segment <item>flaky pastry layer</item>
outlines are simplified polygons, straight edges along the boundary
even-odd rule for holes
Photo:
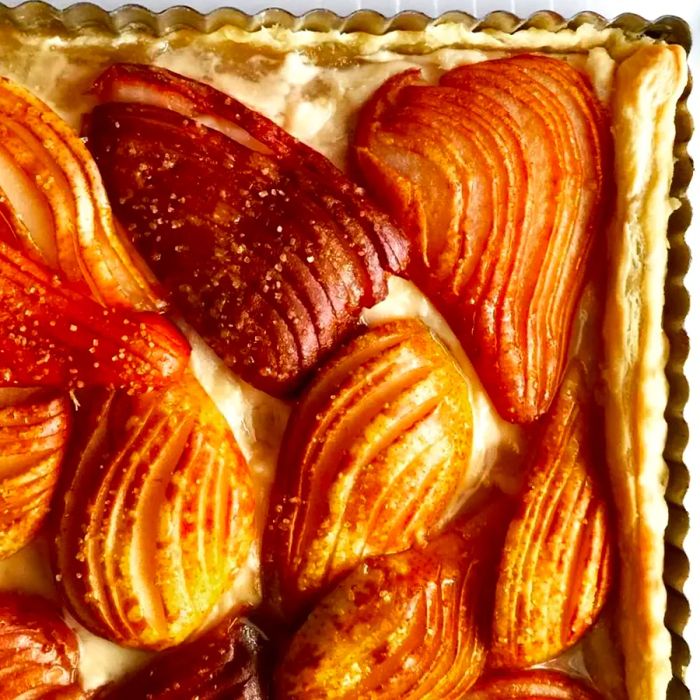
[[[664,698],[671,675],[671,640],[664,623],[666,592],[664,585],[664,536],[669,511],[664,497],[669,472],[663,457],[667,428],[664,413],[668,399],[668,385],[664,373],[667,356],[667,342],[662,329],[664,286],[668,256],[666,231],[674,204],[669,195],[673,170],[674,122],[677,102],[687,82],[686,54],[679,46],[657,45],[642,47],[619,65],[612,100],[613,131],[615,136],[617,196],[616,213],[608,238],[610,272],[604,326],[605,349],[605,404],[608,462],[618,516],[618,534],[620,549],[620,602],[618,620],[625,661],[628,694],[632,700]]]

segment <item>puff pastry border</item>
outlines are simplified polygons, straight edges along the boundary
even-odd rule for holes
[[[607,455],[618,516],[618,534],[621,564],[618,621],[625,662],[629,700],[653,700],[664,698],[671,675],[671,638],[664,624],[666,593],[664,582],[664,536],[669,511],[664,498],[669,471],[663,457],[667,428],[664,414],[668,400],[668,386],[665,374],[667,343],[662,327],[664,286],[668,258],[667,227],[674,203],[669,194],[673,172],[676,104],[687,83],[686,54],[680,46],[653,45],[641,47],[618,66],[611,105],[615,140],[617,197],[616,210],[608,241],[610,272],[603,333],[606,351],[604,374]]]

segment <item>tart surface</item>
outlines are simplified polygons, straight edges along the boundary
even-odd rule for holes
[[[610,116],[616,163],[605,167],[616,191],[613,216],[604,232],[608,251],[602,284],[581,285],[570,324],[571,347],[559,354],[592,357],[598,393],[602,396],[607,433],[607,468],[612,494],[612,537],[617,549],[633,554],[615,560],[619,579],[603,621],[613,619],[625,659],[614,671],[626,678],[629,698],[662,698],[670,675],[670,639],[664,626],[663,535],[666,522],[663,451],[667,389],[663,373],[665,354],[661,322],[667,221],[672,207],[668,194],[672,172],[673,117],[676,102],[686,82],[684,53],[677,47],[657,46],[646,40],[629,40],[616,31],[519,32],[512,36],[486,35],[465,37],[450,25],[429,35],[432,52],[409,57],[394,49],[394,38],[371,37],[362,42],[335,36],[304,37],[281,31],[246,35],[229,28],[208,36],[185,33],[166,41],[127,33],[117,41],[97,35],[68,38],[9,35],[13,48],[0,59],[0,72],[47,102],[76,131],[96,100],[86,90],[107,65],[126,60],[158,65],[213,85],[265,115],[349,173],[348,155],[359,108],[389,77],[417,67],[431,83],[456,67],[505,57],[508,53],[547,49],[585,78]],[[455,497],[443,514],[447,521],[476,490],[490,483],[513,495],[522,488],[522,469],[533,439],[527,430],[503,420],[463,348],[451,317],[452,327],[413,283],[391,276],[384,301],[367,296],[362,318],[378,336],[386,320],[419,317],[453,354],[466,382],[464,403],[471,414],[468,443],[456,449],[469,452],[469,468],[449,477]],[[279,448],[290,440],[283,435],[291,404],[245,384],[218,359],[194,331],[187,329],[194,373],[228,422],[249,466],[257,503],[259,541]],[[100,658],[99,640],[84,644],[79,664],[87,690],[122,676],[126,667],[144,664],[144,658],[114,647]],[[252,546],[249,558],[211,618],[220,618],[230,607],[259,601],[259,552]],[[498,671],[501,686],[549,682],[538,677],[509,681],[509,671]],[[23,559],[0,562],[0,582],[13,579],[13,570]],[[422,38],[406,32],[403,46],[418,46]],[[335,605],[344,592],[335,588],[325,607]],[[602,323],[602,347],[591,347],[590,335],[599,336]],[[322,602],[316,619],[306,626],[324,625]],[[371,551],[371,555],[393,556],[393,551]],[[415,543],[407,540],[397,548],[402,551]],[[81,629],[81,639],[91,640],[90,633]],[[385,567],[403,566],[393,560]]]

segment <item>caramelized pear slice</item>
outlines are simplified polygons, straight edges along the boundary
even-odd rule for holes
[[[494,667],[523,668],[555,657],[578,641],[595,621],[609,593],[611,582],[611,544],[607,502],[600,482],[602,452],[595,448],[599,433],[582,364],[574,363],[570,368],[550,412],[544,419],[541,435],[535,445],[524,492],[507,534],[496,589],[491,656]]]
[[[162,305],[153,277],[115,224],[98,169],[85,145],[76,133],[44,103],[21,86],[0,76],[0,219],[13,220],[11,228],[0,225],[0,239],[18,246],[35,261],[45,264],[75,288],[92,296],[105,305],[133,307],[143,310],[154,310]]]
[[[76,436],[66,462],[66,474],[54,519],[54,565],[60,589],[72,614],[91,631],[125,646],[160,649],[178,644],[201,627],[232,582],[237,570],[246,560],[254,538],[253,524],[254,500],[249,469],[225,420],[195,380],[188,377],[178,386],[141,396],[130,396],[122,392],[97,391],[79,396],[81,407],[76,419]]]
[[[0,407],[0,559],[13,555],[32,539],[42,524],[48,512],[67,445],[71,420],[71,406],[67,397],[31,395],[26,399]]]
[[[113,205],[130,238],[168,292],[177,308],[227,365],[256,387],[277,396],[291,392],[357,325],[362,308],[371,306],[387,295],[386,274],[404,268],[407,242],[354,185],[324,157],[297,141],[272,122],[211,87],[158,68],[123,64],[110,67],[98,80],[94,90],[103,103],[95,108],[86,124],[87,140],[103,175]]]
[[[78,700],[84,697],[77,681],[77,669],[79,657],[78,641],[74,633],[60,616],[60,611],[47,601],[39,597],[9,592],[0,592],[0,700],[36,699],[57,700]]]
[[[268,603],[284,618],[293,619],[317,594],[370,555],[400,551],[424,540],[441,523],[469,464],[472,435],[471,396],[465,379],[446,349],[419,320],[401,320],[370,329],[341,349],[316,377],[298,403],[284,435],[263,545],[263,571]]]
[[[325,698],[353,700],[461,700],[482,671],[486,660],[486,646],[482,624],[487,617],[489,588],[493,590],[493,566],[509,513],[508,502],[501,498],[440,536],[425,548],[371,558],[361,564],[323,598],[293,638],[276,672],[276,697],[282,700],[307,700]]]
[[[574,313],[586,281],[589,262],[606,221],[612,189],[611,166],[612,151],[609,121],[586,78],[562,60],[540,55],[518,55],[455,68],[442,76],[437,86],[424,83],[417,69],[390,78],[362,108],[354,143],[355,161],[375,195],[389,208],[412,242],[409,273],[446,316],[474,363],[500,415],[520,424],[534,421],[549,409],[565,370]]]
[[[90,297],[71,288],[41,264],[32,262],[24,253],[0,240],[0,387],[48,386],[63,389],[79,388],[88,385],[116,387],[137,391],[144,391],[167,384],[180,378],[188,362],[190,349],[182,333],[164,317],[152,312],[142,312],[102,307]]]
[[[93,700],[122,700],[128,697],[155,700],[265,700],[268,696],[265,664],[266,640],[263,634],[251,624],[241,620],[227,619],[198,639],[157,655],[151,663],[119,682],[100,688]]]

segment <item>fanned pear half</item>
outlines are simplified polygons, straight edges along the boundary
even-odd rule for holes
[[[30,541],[41,526],[48,512],[66,450],[72,419],[70,402],[67,395],[47,395],[36,392],[24,398],[0,406],[0,559],[10,556]]]
[[[44,265],[33,261],[19,249],[0,240],[0,386],[17,388],[41,386],[65,390],[97,385],[136,391],[145,391],[169,384],[181,378],[189,360],[190,348],[182,333],[166,318],[154,312],[141,312],[117,307],[105,308],[88,295],[73,288]]]
[[[415,548],[399,553],[374,557],[361,564],[322,599],[295,635],[276,672],[275,698],[282,700],[462,700],[481,673],[486,662],[488,614],[493,588],[493,569],[510,513],[510,503],[499,495],[474,513],[464,517],[424,548]]]
[[[224,418],[198,384],[189,377],[180,385],[146,395],[130,396],[122,392],[98,391],[80,395],[81,405],[54,520],[53,560],[61,593],[72,614],[91,631],[125,646],[159,649],[179,644],[201,627],[231,583],[253,544],[254,497],[249,469]]]
[[[440,525],[470,462],[472,435],[471,395],[465,379],[449,352],[419,320],[398,320],[367,330],[341,349],[321,370],[297,404],[284,436],[263,544],[263,573],[268,604],[284,618],[294,618],[313,598],[364,559],[374,555],[400,551],[424,540]]]
[[[565,369],[572,323],[592,254],[606,224],[612,185],[610,122],[586,77],[560,58],[522,54],[458,67],[442,75],[437,85],[427,84],[416,69],[391,77],[362,108],[354,140],[354,158],[370,189],[394,215],[411,241],[409,273],[438,306],[463,344],[500,414],[513,422],[529,423],[545,413],[553,400]]]
[[[154,66],[118,64],[107,69],[97,80],[93,90],[100,101],[86,121],[87,142],[98,164],[116,214],[132,242],[163,285],[170,300],[226,364],[254,386],[277,396],[297,390],[307,376],[357,327],[361,311],[387,296],[386,274],[404,269],[408,245],[404,237],[350,179],[319,153],[295,139],[269,119],[215,88]]]
[[[612,548],[609,507],[604,486],[603,451],[600,441],[601,422],[597,421],[583,364],[573,361],[550,412],[543,420],[540,435],[535,441],[524,490],[517,510],[507,532],[496,589],[491,656],[492,665],[507,668],[524,668],[554,658],[577,642],[595,621],[607,598],[612,582]]]
[[[46,265],[74,288],[92,296],[104,305],[153,310],[163,306],[152,275],[131,247],[115,221],[97,166],[82,140],[53,110],[23,87],[0,76],[0,239],[19,247],[35,261]]]
[[[269,682],[265,665],[266,649],[266,639],[262,632],[253,625],[244,620],[228,618],[195,640],[158,654],[142,668],[117,682],[106,685],[99,689],[93,700],[122,700],[126,698],[158,700],[267,700]]]
[[[0,593],[0,700],[81,700],[85,697],[78,682],[79,647],[76,635],[62,618],[57,607],[40,597],[5,591]]]
[[[544,669],[534,669],[521,671],[508,671],[492,674],[488,674],[480,680],[464,698],[464,700],[604,700],[603,696],[579,678],[575,678],[559,671]]]

